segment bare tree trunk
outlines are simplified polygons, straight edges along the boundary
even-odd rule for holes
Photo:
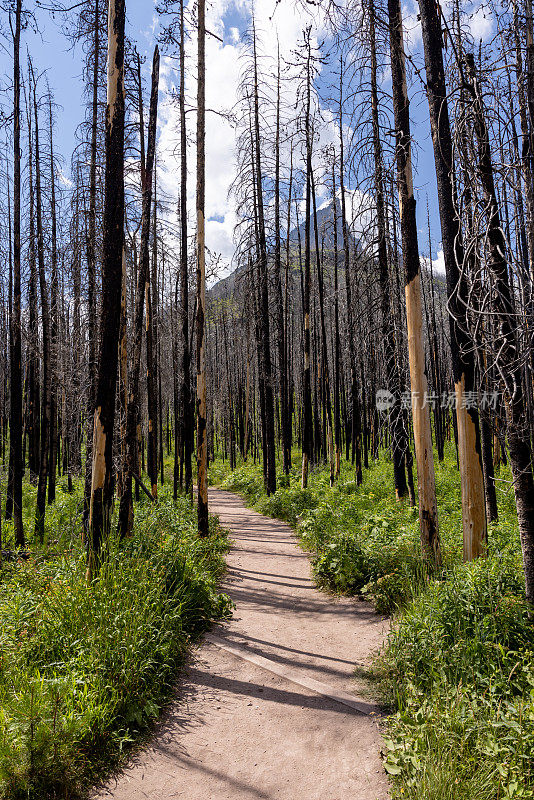
[[[146,330],[146,362],[148,425],[147,442],[147,469],[153,498],[157,500],[158,460],[158,432],[157,427],[158,423],[157,390],[157,346],[154,307],[156,301],[154,296],[155,280],[151,280],[150,269],[148,269],[145,288]],[[154,219],[153,233],[156,237],[155,223],[156,207],[156,198],[154,193],[153,215]]]
[[[328,458],[330,466],[330,485],[333,486],[335,477],[334,436],[333,438],[331,392],[328,358],[328,350],[326,332],[324,297],[324,287],[323,268],[319,248],[319,239],[317,217],[315,184],[314,173],[312,167],[311,178],[311,183],[315,240],[316,260],[319,301],[319,312],[321,339],[320,356],[324,401],[324,414],[326,418],[326,423],[324,427],[324,434],[326,438],[325,454]]]
[[[128,347],[127,324],[126,266],[126,250],[123,244],[122,256],[123,260],[121,280],[121,300],[119,342],[119,404],[121,415],[120,439],[121,443],[121,456],[122,468],[119,477],[118,494],[121,499],[124,492],[126,475],[128,463],[128,447],[127,424],[128,402]]]
[[[474,130],[478,147],[476,168],[483,191],[487,210],[487,239],[489,251],[488,268],[494,280],[494,306],[493,310],[498,328],[496,343],[500,370],[505,386],[508,443],[522,548],[527,601],[534,606],[534,482],[531,460],[531,451],[523,389],[521,365],[514,323],[515,314],[511,287],[509,281],[506,242],[502,228],[493,174],[493,168],[483,100],[476,72],[473,54],[467,54],[465,59],[473,102]]]
[[[180,122],[180,227],[181,231],[180,252],[180,286],[181,318],[182,363],[181,398],[182,403],[181,430],[184,464],[184,488],[186,496],[192,497],[193,488],[192,473],[192,457],[194,433],[192,400],[191,395],[191,355],[189,347],[189,295],[188,272],[188,236],[187,213],[187,140],[185,98],[185,50],[184,9],[183,0],[180,0],[180,89],[179,100]]]
[[[40,461],[35,514],[35,534],[41,543],[44,541],[44,526],[46,506],[46,491],[49,462],[50,428],[51,398],[50,347],[50,316],[48,294],[45,271],[42,206],[38,109],[36,91],[36,84],[32,68],[35,130],[35,157],[36,193],[37,249],[41,304],[43,352],[43,399],[42,403]]]
[[[132,482],[134,474],[139,474],[138,457],[139,426],[138,421],[140,404],[139,399],[143,323],[145,294],[149,285],[149,256],[150,219],[152,200],[152,179],[154,162],[157,119],[159,75],[159,50],[156,46],[153,58],[151,92],[147,149],[145,161],[143,108],[141,87],[139,83],[139,107],[141,150],[142,214],[141,227],[141,237],[133,327],[133,342],[127,408],[126,428],[128,457],[123,479],[123,491],[120,500],[118,528],[120,536],[124,537],[131,534],[133,526],[133,505]],[[140,78],[139,59],[138,61],[138,78]]]
[[[24,546],[24,535],[22,515],[22,477],[23,473],[22,450],[22,376],[21,353],[21,213],[20,209],[21,187],[20,158],[20,53],[21,18],[22,7],[21,0],[16,0],[14,36],[13,35],[14,55],[13,146],[14,160],[13,191],[14,195],[13,216],[13,300],[11,322],[10,372],[11,376],[10,393],[10,446],[12,454],[12,489],[14,532],[16,546]]]
[[[76,212],[76,237],[77,245],[73,254],[73,311],[72,344],[71,352],[73,360],[73,381],[69,393],[74,402],[70,412],[71,423],[73,428],[70,432],[70,474],[81,475],[82,412],[81,405],[81,397],[82,375],[81,371],[82,355],[81,304],[81,249],[79,239],[80,220],[79,193],[77,191],[75,204]]]
[[[303,416],[301,485],[303,489],[307,488],[308,478],[309,462],[313,454],[313,414],[311,394],[311,342],[310,317],[311,252],[310,233],[312,148],[310,117],[311,109],[311,46],[309,40],[310,32],[307,28],[306,100],[305,119],[306,152],[305,225],[304,282],[303,306],[304,324],[304,361],[303,384]]]
[[[276,463],[274,417],[274,399],[270,342],[268,279],[267,249],[266,240],[263,197],[263,185],[261,161],[260,123],[259,114],[259,93],[256,46],[256,38],[254,33],[253,43],[254,53],[254,127],[255,149],[255,175],[258,218],[258,243],[259,257],[258,261],[259,277],[259,307],[261,335],[261,368],[263,373],[265,412],[264,416],[265,432],[264,436],[266,464],[265,486],[268,496],[276,491]]]
[[[125,116],[124,59],[125,0],[110,0],[108,11],[108,59],[107,82],[105,195],[103,229],[102,302],[100,324],[100,347],[94,419],[91,495],[89,520],[91,534],[88,553],[88,577],[92,578],[98,569],[103,538],[109,534],[113,487],[113,444],[120,319],[124,232],[124,122]]]
[[[40,458],[39,454],[40,448],[39,438],[40,434],[40,371],[37,284],[38,280],[36,256],[35,217],[35,204],[33,170],[33,146],[32,125],[31,90],[27,97],[26,106],[29,146],[29,253],[28,257],[30,273],[29,280],[28,303],[28,332],[29,336],[28,347],[28,388],[27,392],[28,404],[27,412],[28,426],[28,462],[30,473],[30,481],[36,481],[39,470]],[[31,79],[28,84],[31,88]]]
[[[48,504],[54,503],[56,494],[56,471],[58,447],[58,417],[57,396],[58,374],[57,370],[59,341],[58,318],[59,289],[58,280],[57,229],[55,183],[55,169],[53,145],[53,133],[52,104],[51,97],[49,102],[50,124],[50,161],[51,213],[51,288],[50,321],[50,361],[49,365],[50,375],[50,436],[48,482]]]
[[[8,289],[8,336],[9,358],[11,358],[13,351],[13,246],[12,233],[11,202],[9,172],[9,164],[6,162],[7,190],[8,214],[9,248],[9,266]],[[7,484],[5,511],[5,517],[6,521],[13,519],[13,497],[14,463],[13,440],[10,435],[9,442],[8,479]],[[5,396],[7,397],[10,391],[9,374],[12,371],[5,369]],[[11,405],[12,401],[10,396],[10,405],[9,418],[11,421]]]
[[[452,179],[453,157],[442,49],[441,23],[436,4],[429,0],[419,0],[424,46],[428,97],[438,191],[442,239],[447,284],[452,365],[455,390],[459,456],[462,496],[462,512],[464,543],[464,561],[486,554],[487,531],[479,414],[477,408],[465,402],[466,394],[475,392],[475,366],[473,348],[459,321],[465,302],[465,282],[461,277],[458,265],[463,263],[463,246],[459,219],[455,211],[454,188]]]
[[[198,496],[197,507],[199,536],[204,537],[209,535],[207,468],[208,448],[207,443],[206,394],[205,314],[206,310],[205,243],[205,33],[205,0],[198,0],[198,46],[197,133],[197,175],[196,198],[197,226],[197,278],[196,357],[197,396],[196,400],[197,420],[197,476]]]
[[[289,475],[290,453],[290,446],[288,432],[288,418],[287,365],[286,360],[287,352],[284,307],[282,292],[281,273],[281,242],[280,219],[280,82],[280,55],[278,47],[278,57],[276,113],[275,152],[275,183],[274,192],[275,240],[274,267],[274,283],[277,326],[277,336],[280,383],[280,427],[282,446],[284,474]]]
[[[90,150],[89,199],[88,230],[86,247],[87,267],[88,313],[88,350],[89,372],[89,389],[86,431],[86,454],[84,504],[84,527],[88,530],[91,491],[94,413],[95,412],[97,376],[96,367],[97,331],[96,316],[96,173],[98,114],[98,88],[100,47],[99,24],[99,0],[95,0],[94,27],[94,38],[93,43],[94,53],[93,60],[91,144]]]
[[[480,421],[481,435],[481,444],[484,472],[484,482],[486,513],[489,522],[498,520],[498,511],[495,484],[494,469],[492,449],[492,435],[490,425],[487,419],[482,416]]]
[[[421,280],[416,215],[416,203],[413,190],[410,123],[403,40],[402,12],[399,0],[388,0],[388,7],[394,112],[396,135],[396,158],[403,259],[405,274],[405,289],[414,436],[418,472],[419,516],[423,555],[437,566],[441,564],[441,558],[429,407],[425,402],[427,387],[422,330]]]
[[[339,322],[339,295],[338,272],[338,221],[336,187],[335,170],[335,156],[333,152],[332,169],[332,191],[333,213],[333,228],[334,232],[333,247],[334,287],[334,429],[335,451],[335,476],[339,478],[341,466],[341,453],[342,449],[340,409],[341,352]]]
[[[402,408],[400,399],[394,322],[392,313],[386,233],[382,145],[381,147],[378,97],[375,23],[375,9],[373,0],[369,1],[369,9],[371,72],[371,103],[375,178],[376,222],[378,244],[377,249],[381,303],[384,349],[387,386],[392,404],[389,410],[389,417],[395,490],[397,500],[404,498],[408,493],[405,468],[405,458],[407,446],[407,438],[404,429]]]
[[[287,215],[286,240],[285,276],[284,295],[284,320],[285,340],[284,338],[285,349],[284,358],[286,370],[286,422],[285,445],[283,455],[283,468],[284,474],[289,475],[291,467],[292,425],[292,416],[290,382],[291,369],[290,360],[289,323],[289,311],[290,303],[289,299],[290,287],[290,267],[291,245],[290,241],[291,229],[291,211],[293,180],[293,143],[291,143],[290,154],[290,168],[288,192]]]
[[[354,344],[354,325],[352,295],[350,272],[350,243],[346,212],[346,201],[344,169],[343,110],[343,80],[344,64],[341,58],[340,65],[339,127],[340,133],[340,185],[344,262],[349,348],[351,376],[351,404],[352,408],[351,415],[352,420],[351,431],[356,468],[356,485],[361,485],[363,478],[361,460],[361,428],[359,395],[356,365],[356,356]]]

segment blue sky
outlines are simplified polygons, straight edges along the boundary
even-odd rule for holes
[[[81,52],[79,48],[71,49],[58,24],[47,12],[38,11],[38,33],[27,31],[23,37],[23,48],[29,47],[37,71],[47,70],[49,83],[59,104],[56,148],[64,157],[64,170],[67,175],[77,127],[82,117]],[[208,9],[208,27],[222,39],[222,43],[209,36],[207,44],[207,105],[216,110],[228,109],[235,102],[240,70],[241,39],[250,19],[250,0],[212,0]],[[232,233],[236,220],[235,209],[227,193],[235,172],[234,149],[234,132],[220,116],[210,113],[207,122],[207,188],[208,244],[223,255],[228,271],[233,250]],[[412,86],[412,125],[417,147],[415,183],[418,194],[418,214],[420,226],[420,251],[427,253],[426,203],[429,198],[433,248],[433,259],[437,259],[440,238],[432,151],[428,123],[428,107],[420,83]],[[289,55],[299,39],[304,19],[291,0],[283,0],[277,8],[273,24],[270,20],[275,0],[256,0],[256,12],[265,50],[274,52],[278,34],[283,54]],[[172,61],[162,63],[160,114],[161,181],[166,191],[176,193],[178,170],[173,152],[177,133],[177,112],[168,99],[170,90],[177,80]],[[152,50],[160,25],[152,0],[127,0],[127,28],[129,36],[150,64]],[[416,59],[420,59],[420,35],[414,0],[406,0],[404,11],[410,49]],[[474,32],[485,38],[490,32],[487,21],[479,14],[476,2],[473,6],[475,23]],[[10,74],[12,61],[2,52],[0,58],[4,72]],[[194,79],[190,76],[187,89],[193,102],[195,93]],[[194,181],[189,181],[189,197],[193,201]],[[189,46],[191,62],[194,58],[194,41]]]

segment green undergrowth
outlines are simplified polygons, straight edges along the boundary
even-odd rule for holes
[[[184,498],[175,503],[165,487],[156,506],[142,500],[137,506],[134,536],[121,544],[109,541],[107,558],[98,578],[89,586],[86,581],[85,554],[80,539],[81,488],[71,495],[59,489],[57,503],[48,510],[45,547],[29,547],[26,560],[4,561],[0,574],[0,798],[74,798],[104,769],[108,768],[141,731],[146,729],[157,716],[191,642],[215,618],[225,617],[230,611],[230,600],[216,591],[229,541],[213,519],[210,537],[198,539],[195,513]],[[25,510],[31,507],[32,488],[25,486]]]
[[[352,467],[344,463],[339,481],[331,489],[326,466],[312,470],[307,490],[300,489],[299,456],[294,453],[294,469],[272,497],[265,496],[260,465],[240,465],[232,474],[221,460],[212,465],[212,480],[243,495],[260,512],[286,520],[295,528],[302,546],[309,551],[316,582],[333,592],[368,597],[380,612],[393,615],[393,629],[371,672],[393,714],[388,718],[384,762],[391,779],[393,797],[414,800],[504,800],[508,798],[534,798],[534,629],[527,617],[517,522],[509,473],[504,467],[498,476],[499,522],[490,525],[488,558],[469,564],[462,564],[462,527],[459,480],[454,453],[449,446],[444,462],[435,466],[444,569],[433,574],[422,560],[417,511],[395,500],[392,485],[392,466],[385,454],[366,471],[361,488],[354,483]]]

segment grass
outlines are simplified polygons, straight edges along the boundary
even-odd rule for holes
[[[295,527],[303,547],[309,551],[317,583],[331,591],[368,597],[380,612],[394,614],[393,630],[372,671],[392,712],[387,725],[385,767],[391,777],[393,797],[417,800],[504,800],[508,798],[534,798],[534,630],[527,617],[519,536],[509,473],[503,467],[499,476],[499,522],[490,526],[488,559],[462,564],[462,528],[459,481],[454,453],[449,446],[444,463],[435,465],[444,568],[439,574],[431,574],[421,557],[417,511],[393,499],[391,463],[385,454],[365,472],[364,486],[356,487],[350,465],[344,464],[339,482],[331,489],[328,470],[322,467],[312,470],[307,490],[300,489],[298,455],[291,476],[269,499],[264,492],[260,465],[241,465],[232,474],[220,460],[212,466],[212,480],[243,495],[259,511],[286,520]]]
[[[88,586],[85,576],[85,552],[80,540],[81,486],[71,496],[60,487],[56,504],[47,510],[45,547],[30,547],[28,560],[2,563],[0,580],[0,799],[76,798],[100,772],[117,760],[138,734],[157,717],[192,641],[212,620],[229,614],[230,601],[216,589],[224,567],[223,555],[229,545],[225,534],[212,519],[210,536],[204,540],[198,539],[195,514],[185,499],[174,504],[168,489],[162,489],[157,506],[143,501],[137,505],[134,537],[121,544],[112,539],[108,544],[108,557],[99,578]],[[24,513],[27,531],[32,530],[34,488],[24,485]],[[4,533],[9,544],[10,526],[4,526]]]

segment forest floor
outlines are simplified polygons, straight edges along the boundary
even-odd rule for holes
[[[380,707],[371,700],[369,686],[355,678],[355,668],[364,666],[387,636],[388,624],[369,604],[346,598],[334,598],[314,588],[308,556],[299,548],[293,530],[287,525],[246,508],[241,499],[230,492],[210,488],[210,512],[218,515],[223,526],[229,530],[234,544],[227,557],[228,570],[222,586],[237,605],[231,622],[216,627],[192,656],[176,690],[176,702],[171,704],[147,747],[133,756],[125,770],[98,790],[93,800],[170,800],[178,797],[193,800],[342,800],[385,800],[388,796],[388,781],[381,762]]]

